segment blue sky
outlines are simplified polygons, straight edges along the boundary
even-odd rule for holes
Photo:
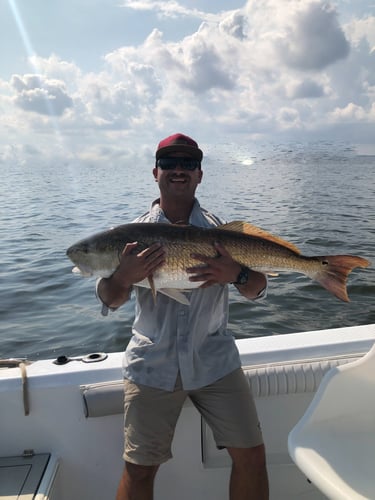
[[[176,131],[187,132],[203,143],[267,140],[280,141],[340,140],[356,143],[373,143],[375,134],[375,4],[371,1],[272,0],[226,1],[199,0],[173,1],[145,0],[48,0],[1,0],[0,5],[1,52],[0,57],[0,161],[48,161],[58,158],[68,161],[114,161],[120,157],[151,153],[160,138]]]

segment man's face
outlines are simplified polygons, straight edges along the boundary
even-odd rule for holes
[[[164,197],[169,196],[174,197],[193,198],[198,184],[200,184],[203,174],[200,168],[197,168],[193,170],[188,170],[183,168],[183,161],[180,164],[178,161],[173,169],[164,170],[159,167],[155,167],[153,171],[154,176],[159,185],[160,192]],[[184,158],[189,158],[185,153],[174,153],[173,155],[169,155],[168,158],[174,158],[183,160]]]

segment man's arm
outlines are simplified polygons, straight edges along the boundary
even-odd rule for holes
[[[99,298],[107,308],[116,309],[129,300],[131,294],[132,286],[149,276],[160,266],[165,262],[165,254],[164,250],[160,244],[156,243],[138,253],[134,253],[138,243],[134,242],[126,245],[121,257],[119,266],[110,277],[101,279],[97,288],[97,293]]]
[[[194,254],[193,257],[207,265],[203,268],[199,265],[187,269],[187,272],[191,274],[190,281],[203,281],[201,288],[205,288],[214,284],[226,284],[235,282],[241,270],[241,265],[233,260],[231,256],[223,246],[217,243],[215,247],[220,257],[209,257],[199,254]],[[243,296],[249,299],[254,300],[263,296],[267,286],[267,279],[264,274],[253,270],[249,270],[249,278],[246,284],[242,285],[236,284],[235,286]]]

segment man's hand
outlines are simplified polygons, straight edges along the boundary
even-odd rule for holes
[[[133,285],[152,275],[165,261],[165,252],[161,244],[156,243],[138,253],[135,252],[138,245],[137,241],[126,245],[122,253],[119,266],[113,274],[112,277],[116,282],[126,288],[129,288]]]
[[[119,266],[110,278],[102,278],[98,286],[98,294],[103,303],[109,307],[116,308],[120,306],[130,298],[132,285],[139,282],[153,274],[158,267],[162,266],[165,261],[165,251],[161,244],[156,243],[136,254],[137,242],[133,242],[126,245],[122,253]]]
[[[210,257],[200,254],[192,254],[193,258],[205,264],[205,266],[199,265],[191,267],[186,270],[189,274],[193,274],[189,277],[189,281],[196,282],[202,281],[203,282],[200,288],[206,288],[215,284],[227,284],[235,281],[241,269],[240,264],[233,260],[231,256],[221,244],[215,242],[214,247],[218,254],[216,257]]]
[[[192,254],[192,257],[206,265],[202,266],[202,264],[188,268],[186,271],[190,274],[189,280],[194,282],[201,281],[203,282],[200,288],[206,288],[215,284],[221,284],[223,285],[235,282],[241,269],[241,265],[233,260],[231,256],[221,244],[215,242],[214,246],[217,251],[218,255],[214,257],[209,257],[199,254]],[[236,287],[243,296],[251,300],[257,299],[262,292],[267,288],[267,280],[264,274],[253,270],[249,270],[249,279],[247,283],[243,285],[235,285]]]

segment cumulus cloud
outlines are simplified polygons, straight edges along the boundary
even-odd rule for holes
[[[73,106],[73,101],[67,93],[64,82],[56,80],[50,80],[41,75],[26,74],[22,76],[14,74],[11,80],[11,84],[16,93],[14,100],[15,104],[25,110],[47,115],[62,115],[66,109]]]
[[[367,121],[369,115],[365,112],[363,108],[353,103],[349,103],[343,108],[338,108],[334,109],[330,115],[331,119],[335,120],[335,121],[339,120],[344,122]],[[371,109],[374,110],[374,104]]]
[[[358,19],[353,19],[344,29],[348,36],[350,37],[353,44],[358,45],[365,40],[365,41],[369,46],[372,53],[375,49],[375,16],[366,15],[366,17]]]
[[[153,70],[131,62],[124,70],[124,77],[126,74],[130,78],[114,82],[109,80],[103,75],[101,79],[98,79],[93,76],[85,78],[82,88],[81,101],[85,111],[86,118],[92,120],[98,126],[115,129],[129,128],[141,113],[147,111],[154,101],[157,93],[157,85],[153,86]]]
[[[245,37],[245,33],[246,17],[239,11],[234,11],[228,14],[219,24],[219,27],[225,32],[232,36],[242,41]]]
[[[288,66],[301,70],[320,70],[348,56],[350,47],[343,31],[338,22],[337,13],[333,6],[326,2],[317,1],[309,3],[303,4],[301,10],[297,12],[292,20],[292,25],[288,27],[285,34],[279,39],[279,50],[281,58]]]
[[[58,80],[66,85],[66,88],[69,88],[69,83],[79,80],[82,76],[82,72],[76,64],[70,61],[63,60],[56,54],[52,53],[49,57],[45,58],[35,55],[30,56],[29,61],[30,65],[35,69],[35,73],[42,74],[49,79]]]
[[[140,89],[139,96],[144,98],[148,96],[154,100],[166,95],[171,91],[179,91],[172,102],[181,103],[181,93],[187,90],[200,94],[216,88],[231,89],[234,85],[227,62],[222,56],[220,50],[210,38],[210,28],[206,25],[202,25],[199,31],[191,36],[185,38],[182,43],[167,43],[163,41],[161,33],[155,29],[142,46],[138,47],[136,51],[123,48],[107,55],[106,59],[109,64],[124,76],[131,77],[131,81],[136,83],[136,87],[139,87],[138,80],[143,82],[144,88]],[[147,78],[140,73],[135,76],[131,69],[139,58],[143,61],[142,70],[147,72]]]
[[[296,84],[292,84],[289,93],[289,98],[293,99],[319,98],[325,96],[325,91],[323,85],[313,80],[309,79],[304,80]]]
[[[232,78],[225,59],[223,59],[220,52],[214,44],[206,41],[205,34],[208,30],[201,30],[196,35],[188,40],[185,46],[185,51],[181,54],[184,60],[183,69],[178,78],[182,86],[192,90],[197,93],[202,93],[211,89],[220,88],[228,90],[234,88],[234,82]]]

